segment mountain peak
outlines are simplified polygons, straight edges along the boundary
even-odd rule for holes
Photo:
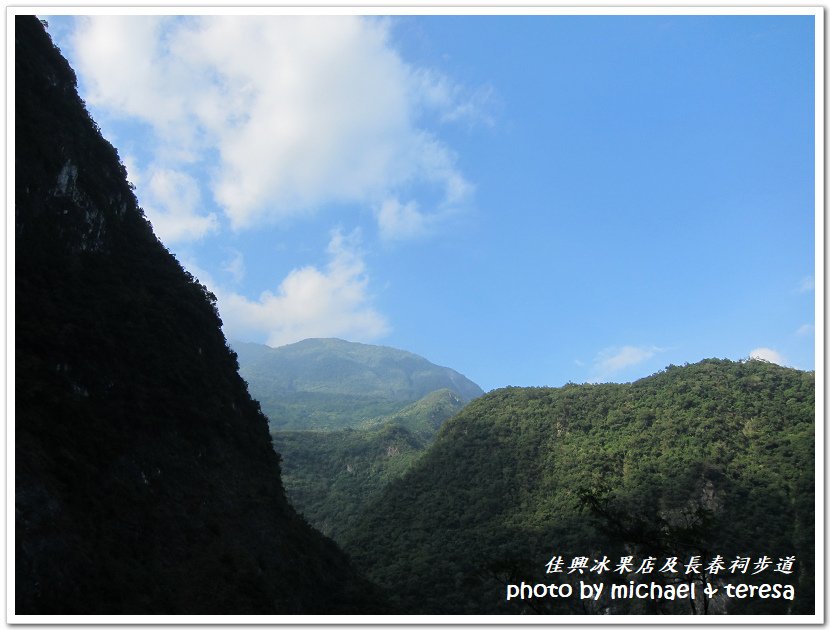
[[[261,402],[274,428],[332,428],[358,425],[364,420],[395,412],[437,390],[450,389],[465,403],[483,394],[480,387],[455,370],[435,365],[424,358],[410,352],[388,347],[345,341],[341,339],[308,339],[276,348],[247,343],[233,345],[239,357],[240,373],[247,382],[252,395]]]

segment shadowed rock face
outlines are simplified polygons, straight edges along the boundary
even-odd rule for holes
[[[78,96],[75,75],[35,17],[15,17],[15,406],[15,613],[20,614],[248,614],[373,612],[374,591],[350,569],[347,559],[331,541],[309,527],[286,502],[265,419],[237,372],[237,364],[222,335],[214,297],[187,273],[156,238],[138,206],[115,149],[103,139]]]

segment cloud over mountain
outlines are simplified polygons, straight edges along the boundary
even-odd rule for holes
[[[365,341],[377,339],[386,334],[390,328],[386,318],[373,308],[368,290],[368,279],[357,232],[347,235],[335,230],[327,248],[329,260],[324,270],[311,265],[295,268],[286,275],[275,291],[265,291],[256,299],[250,299],[238,293],[217,287],[211,279],[206,280],[218,297],[226,335],[237,338],[264,338],[270,346],[279,346],[311,337],[344,337]]]
[[[783,366],[788,364],[787,360],[776,350],[765,347],[759,347],[750,351],[750,358],[761,360]]]
[[[630,367],[641,363],[651,358],[663,350],[655,346],[628,346],[607,348],[601,351],[594,359],[594,376],[593,381],[604,381]]]

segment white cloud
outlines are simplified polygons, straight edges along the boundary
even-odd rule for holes
[[[445,76],[426,68],[417,68],[412,73],[412,80],[423,103],[427,107],[440,111],[440,119],[444,122],[465,122],[471,127],[480,124],[490,127],[494,126],[494,119],[491,113],[495,105],[495,89],[490,85],[485,85],[471,91],[464,86],[452,81]]]
[[[424,186],[439,198],[438,211],[466,200],[473,188],[457,167],[455,153],[432,132],[422,127],[424,113],[433,111],[446,120],[472,119],[481,113],[490,93],[483,89],[468,95],[445,76],[406,64],[391,45],[389,20],[344,16],[284,17],[220,16],[180,18],[95,16],[78,20],[72,43],[89,102],[113,115],[138,119],[151,127],[157,161],[164,169],[181,171],[181,165],[197,161],[211,170],[210,191],[235,229],[313,211],[327,202],[367,204],[376,207],[405,189]]]
[[[219,229],[219,225],[215,213],[199,214],[202,203],[201,191],[196,180],[184,172],[152,165],[144,171],[138,165],[138,160],[132,155],[126,155],[123,159],[129,181],[135,185],[139,203],[153,226],[155,233],[165,242],[189,241],[196,240]]]
[[[140,191],[139,200],[157,235],[165,242],[195,240],[218,229],[218,222],[215,214],[201,215],[198,211],[201,204],[201,195],[197,182],[187,174],[171,169],[153,167],[147,172],[134,178],[143,183]]]
[[[805,336],[814,334],[815,330],[815,326],[812,324],[804,324],[796,330],[795,334],[799,336]]]
[[[234,251],[232,257],[223,263],[222,270],[230,275],[236,283],[240,283],[244,279],[246,270],[245,267],[244,258],[242,253],[238,251]]]
[[[815,280],[813,276],[809,276],[804,278],[799,282],[798,289],[799,292],[804,293],[814,291],[815,287]]]
[[[323,271],[311,265],[292,270],[282,281],[276,291],[264,291],[258,300],[251,300],[234,292],[213,289],[217,296],[226,334],[230,338],[246,339],[265,336],[269,345],[279,346],[311,337],[343,337],[351,340],[372,341],[388,333],[389,326],[385,318],[372,307],[364,261],[358,247],[358,233],[347,236],[335,231],[328,246],[329,262]]]
[[[607,348],[601,351],[594,360],[593,365],[594,376],[591,380],[596,382],[609,380],[614,375],[628,368],[641,363],[651,358],[664,349],[653,346],[624,346],[620,347]]]
[[[762,360],[780,365],[787,365],[787,360],[778,352],[772,349],[764,347],[760,347],[750,351],[750,359]]]
[[[419,212],[417,202],[411,201],[403,205],[396,199],[388,199],[381,205],[377,218],[381,237],[386,240],[401,240],[423,235],[427,232],[429,225],[433,222],[431,217]]]

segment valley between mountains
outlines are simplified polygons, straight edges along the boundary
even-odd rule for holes
[[[466,399],[453,382],[475,390],[446,368],[428,368],[452,376],[451,382],[427,381],[443,387],[412,403],[416,389],[394,402],[414,357],[402,351],[335,340],[308,340],[280,349],[246,346],[240,354],[240,370],[255,397],[269,377],[261,354],[268,354],[272,370],[295,387],[262,391],[263,398],[281,391],[287,406],[312,391],[328,392],[305,406],[309,424],[303,430],[299,414],[289,430],[270,424],[275,447],[282,457],[283,482],[290,502],[313,526],[337,541],[371,580],[385,588],[396,609],[423,614],[538,613],[564,614],[709,613],[796,613],[811,609],[813,582],[813,375],[755,360],[740,362],[713,359],[668,369],[631,384],[570,385],[560,388],[505,388]],[[565,582],[575,585],[583,572],[552,575],[546,571],[552,556],[571,559],[586,556],[654,558],[720,556],[728,570],[700,579],[699,588],[750,577],[747,584],[761,584],[766,575],[745,576],[727,568],[736,558],[797,557],[801,571],[776,576],[799,593],[797,600],[744,600],[715,596],[691,601],[627,600],[597,603],[575,598],[506,600],[507,584]],[[370,418],[354,401],[370,381],[378,407],[390,413]],[[658,575],[659,584],[692,584],[695,577]],[[618,573],[601,582],[624,584],[630,576],[647,584],[645,575]],[[318,418],[336,418],[335,425],[321,428]],[[418,358],[423,378],[429,362]],[[361,383],[351,391],[342,383]]]
[[[486,393],[464,376],[409,352],[334,339],[311,339],[280,348],[226,341],[214,294],[182,266],[154,234],[138,203],[116,149],[104,139],[77,92],[76,75],[35,16],[14,16],[15,76],[14,488],[13,571],[8,600],[19,620],[38,615],[327,615],[334,620],[380,615],[405,615],[644,614],[813,614],[822,603],[816,601],[815,374],[756,360],[711,359],[666,369],[633,383],[501,388]],[[693,591],[695,597],[579,597],[583,583]],[[741,584],[756,596],[731,596]],[[682,568],[664,570],[673,557]]]

